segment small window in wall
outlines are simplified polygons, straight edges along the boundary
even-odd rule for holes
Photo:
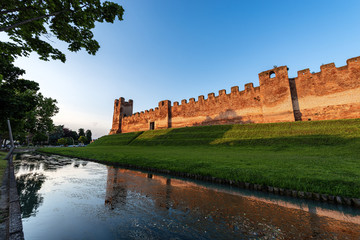
[[[150,130],[154,130],[155,128],[155,122],[150,122]]]
[[[270,78],[275,78],[276,74],[275,76],[275,72],[271,71],[273,72],[270,72]]]

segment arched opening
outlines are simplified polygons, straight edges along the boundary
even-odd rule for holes
[[[272,70],[269,74],[270,78],[275,78],[276,76],[275,72],[273,71]]]

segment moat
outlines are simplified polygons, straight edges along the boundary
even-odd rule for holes
[[[200,182],[134,170],[129,170],[81,160],[55,156],[22,154],[14,161],[16,178],[21,204],[25,239],[310,239],[360,239],[360,210],[349,207],[273,195],[268,193],[256,192],[208,183]]]

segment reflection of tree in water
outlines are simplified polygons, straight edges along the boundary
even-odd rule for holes
[[[21,169],[21,170],[30,171],[35,171],[40,169],[40,162],[32,160],[28,160],[24,161],[20,161],[16,163],[15,163],[14,167],[14,171],[17,172]]]
[[[33,215],[34,216],[36,215],[36,211],[43,201],[43,197],[37,192],[41,189],[41,187],[45,180],[45,176],[43,174],[33,173],[22,175],[16,178],[17,185],[17,189],[19,193],[21,209],[22,211],[22,218],[27,218]]]
[[[89,163],[86,161],[75,161],[73,166],[76,168],[78,168],[80,166],[86,167],[85,166]]]

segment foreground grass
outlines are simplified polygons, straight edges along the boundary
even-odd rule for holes
[[[0,181],[2,182],[4,172],[7,166],[7,160],[4,160],[4,158],[5,158],[7,154],[6,152],[1,152],[0,150]]]
[[[85,148],[45,148],[40,151],[99,160],[108,163],[130,164],[140,166],[212,176],[231,180],[270,185],[277,187],[351,197],[360,197],[360,120],[341,120],[339,121],[305,122],[269,124],[231,125],[216,126],[161,130],[106,136]]]

